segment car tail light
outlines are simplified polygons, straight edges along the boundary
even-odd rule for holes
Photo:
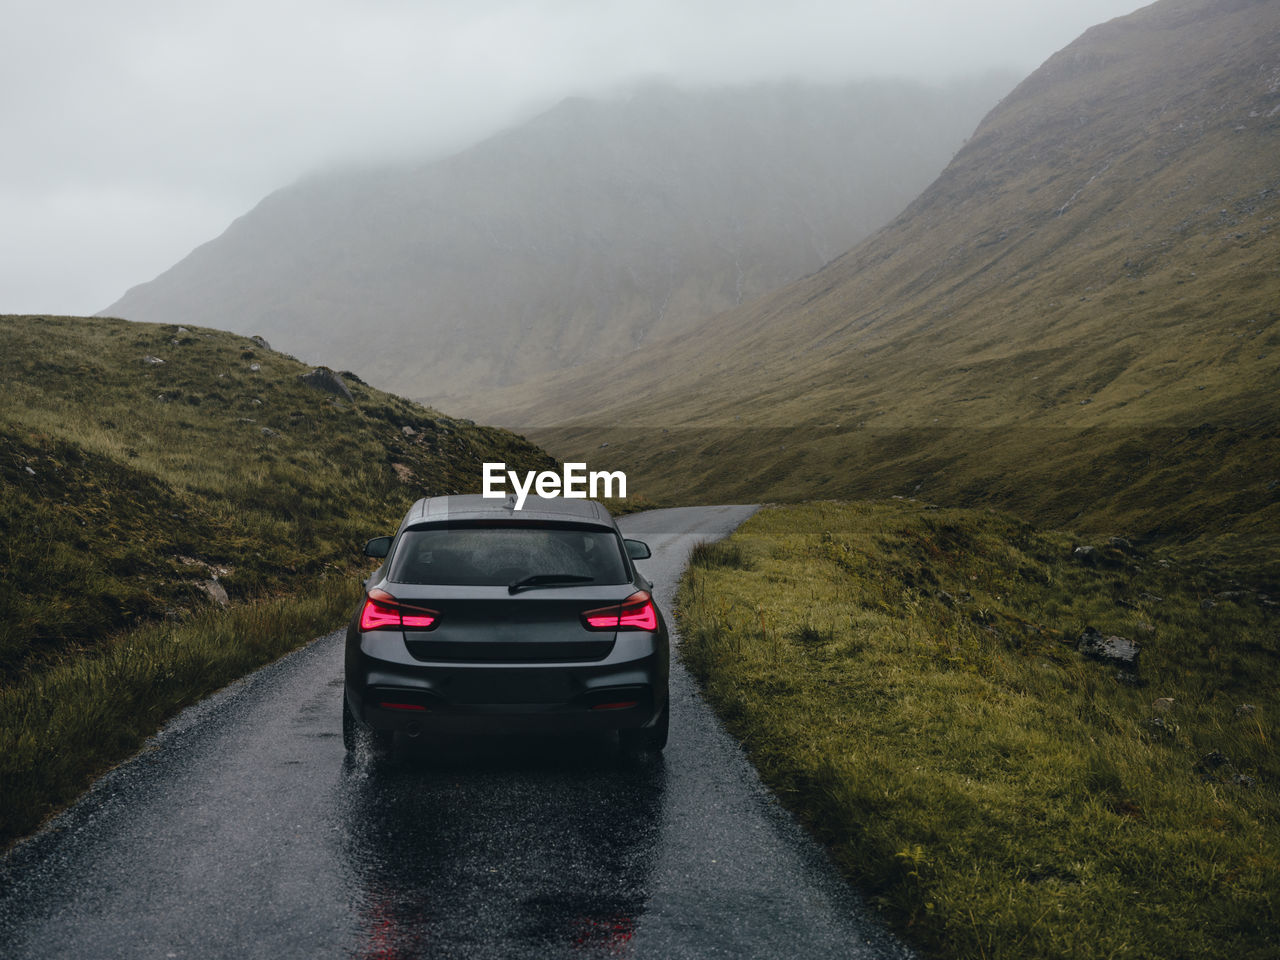
[[[360,615],[359,625],[362,631],[371,631],[385,629],[404,630],[430,630],[438,624],[439,615],[437,611],[400,602],[388,592],[376,588],[369,591]]]
[[[625,630],[656,631],[658,626],[657,610],[648,591],[638,591],[618,605],[590,610],[582,613],[582,622],[588,630]]]

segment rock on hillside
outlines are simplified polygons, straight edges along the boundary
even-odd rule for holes
[[[450,396],[458,406],[491,390],[576,363],[615,358],[817,269],[892,217],[939,172],[981,115],[1012,86],[1012,78],[996,77],[936,90],[888,81],[832,87],[785,84],[696,92],[654,86],[620,102],[565,101],[529,122],[451,157],[418,166],[320,176],[276,193],[163,275],[130,291],[103,313],[138,320],[205,324],[266,335],[279,347],[309,359],[344,365],[371,382],[437,403]]]

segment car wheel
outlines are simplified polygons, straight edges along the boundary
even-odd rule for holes
[[[624,753],[631,755],[649,752],[661,752],[668,742],[670,703],[668,698],[652,727],[623,730],[619,730],[619,739],[621,748]]]
[[[353,752],[358,749],[362,739],[368,739],[376,756],[387,756],[391,751],[393,737],[392,733],[362,729],[356,720],[344,693],[342,699],[342,727],[343,743],[346,751]]]
[[[359,742],[359,730],[344,692],[342,699],[342,734],[344,747],[349,752],[356,750]]]

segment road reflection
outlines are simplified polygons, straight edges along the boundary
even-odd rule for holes
[[[404,960],[427,957],[631,957],[633,934],[647,901],[665,790],[665,766],[661,756],[638,762],[619,757],[614,739],[562,738],[468,738],[433,747],[414,743],[387,761],[354,755],[344,767],[343,852],[363,933],[351,956],[373,960]]]

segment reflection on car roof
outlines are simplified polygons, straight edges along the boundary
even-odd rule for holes
[[[402,527],[424,522],[489,519],[501,518],[516,521],[567,521],[597,523],[606,526],[612,526],[611,517],[607,510],[596,501],[582,499],[527,497],[521,509],[516,511],[508,499],[486,498],[480,495],[451,495],[419,499],[410,509],[404,519]]]

